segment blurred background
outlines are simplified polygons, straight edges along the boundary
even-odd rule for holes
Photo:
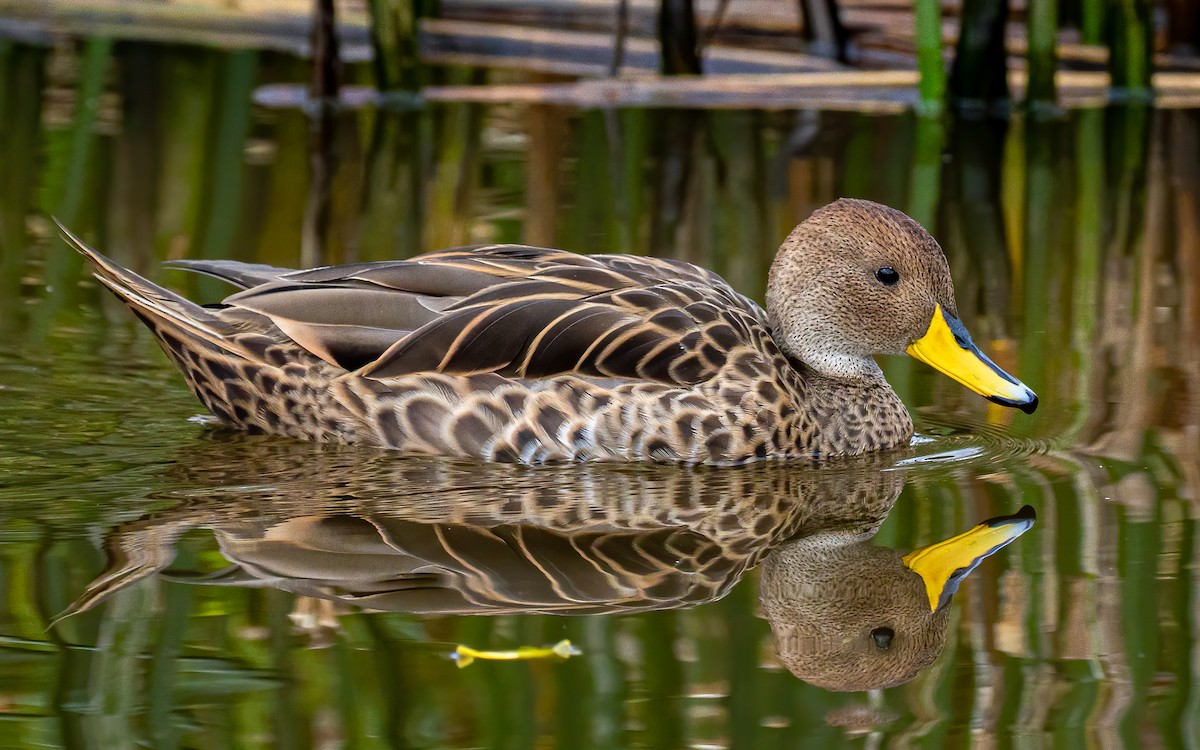
[[[0,747],[823,747],[1062,746],[1193,747],[1200,741],[1197,522],[1200,469],[1200,119],[1200,7],[1188,0],[475,0],[338,2],[298,0],[0,0]],[[81,260],[56,237],[51,215],[122,264],[197,298],[216,302],[228,288],[158,267],[165,258],[227,258],[293,267],[392,258],[460,244],[507,242],[682,258],[715,270],[758,300],[778,242],[813,210],[843,195],[873,199],[907,211],[939,238],[950,260],[963,319],[994,360],[1037,390],[1043,406],[1030,418],[994,407],[910,359],[885,359],[884,371],[919,423],[915,451],[883,467],[903,475],[903,489],[874,541],[900,550],[926,544],[1029,502],[1039,524],[962,585],[942,656],[911,684],[867,693],[830,693],[799,681],[780,666],[757,605],[755,570],[731,577],[722,596],[685,610],[571,618],[537,615],[427,617],[313,609],[315,601],[274,587],[191,586],[150,575],[50,630],[48,623],[130,550],[123,533],[186,515],[189,530],[165,545],[178,570],[216,571],[224,565],[208,509],[234,505],[247,515],[311,498],[355,514],[358,500],[389,495],[353,466],[318,473],[325,449],[224,433],[194,418],[202,410],[141,325],[88,277]],[[444,656],[458,641],[489,648],[549,644],[565,636],[584,647],[583,660],[455,668]],[[263,452],[296,468],[269,472]]]

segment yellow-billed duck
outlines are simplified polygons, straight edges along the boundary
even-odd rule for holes
[[[903,445],[913,436],[913,422],[872,356],[909,353],[993,401],[1030,412],[1037,406],[1035,393],[989,360],[974,344],[958,316],[949,266],[939,245],[919,224],[901,212],[869,201],[841,199],[814,213],[785,239],[770,270],[764,309],[712,272],[678,260],[620,255],[580,255],[561,250],[514,245],[493,245],[436,251],[407,260],[362,263],[300,271],[231,261],[183,260],[172,265],[223,279],[242,289],[216,305],[201,306],[118,266],[63,229],[68,241],[93,263],[95,276],[144,320],[205,406],[225,423],[249,431],[312,440],[371,444],[413,454],[447,455],[521,463],[598,460],[733,464],[768,458],[852,455]]]

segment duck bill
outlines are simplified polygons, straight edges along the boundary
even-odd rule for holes
[[[1036,515],[1032,507],[1025,505],[1014,515],[990,519],[967,531],[954,537],[914,550],[902,558],[904,565],[923,579],[932,613],[937,611],[948,604],[964,578],[976,568],[981,561],[1011,543],[1034,525]]]
[[[1002,405],[1017,408],[1028,414],[1036,409],[1039,400],[1033,391],[995,364],[975,345],[965,327],[959,319],[947,313],[938,304],[926,333],[907,347],[907,353],[992,401]]]

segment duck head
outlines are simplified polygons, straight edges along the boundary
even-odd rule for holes
[[[792,231],[781,247],[770,270],[765,302],[777,342],[785,353],[829,377],[844,378],[882,377],[872,355],[908,353],[994,402],[1031,413],[1037,406],[1037,396],[1024,384],[997,366],[975,345],[959,317],[949,267],[941,247],[922,226],[899,210],[865,200],[841,199],[817,211]]]
[[[962,580],[984,559],[1018,538],[1034,524],[1034,511],[1026,505],[1017,514],[990,519],[962,534],[907,553],[824,534],[796,539],[773,551],[763,563],[760,585],[761,612],[770,623],[781,662],[797,676],[824,689],[845,691],[875,689],[904,683],[914,678],[937,658],[944,646],[952,598]]]

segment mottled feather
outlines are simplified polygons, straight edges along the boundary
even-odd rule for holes
[[[202,307],[117,266],[72,236],[74,247],[94,264],[96,276],[145,320],[204,405],[223,421],[245,430],[313,440],[368,443],[409,453],[449,455],[513,462],[628,460],[729,464],[772,458],[855,454],[905,444],[913,431],[909,414],[868,357],[856,355],[867,377],[840,378],[785,353],[779,341],[795,341],[805,318],[788,308],[786,336],[781,338],[773,317],[714,273],[683,261],[622,255],[579,255],[560,250],[516,245],[490,245],[437,251],[410,259],[296,270],[230,261],[185,261],[175,266],[226,280],[241,289],[214,306]],[[823,219],[799,226],[779,253],[798,289],[808,277],[806,236],[821,237]],[[863,236],[911,252],[926,252],[930,240],[916,224],[891,219]],[[862,202],[836,203],[837,211],[870,217],[884,208]],[[863,326],[851,312],[834,322],[848,336]],[[857,251],[851,239],[841,238],[840,252]],[[814,322],[832,325],[816,307]]]

